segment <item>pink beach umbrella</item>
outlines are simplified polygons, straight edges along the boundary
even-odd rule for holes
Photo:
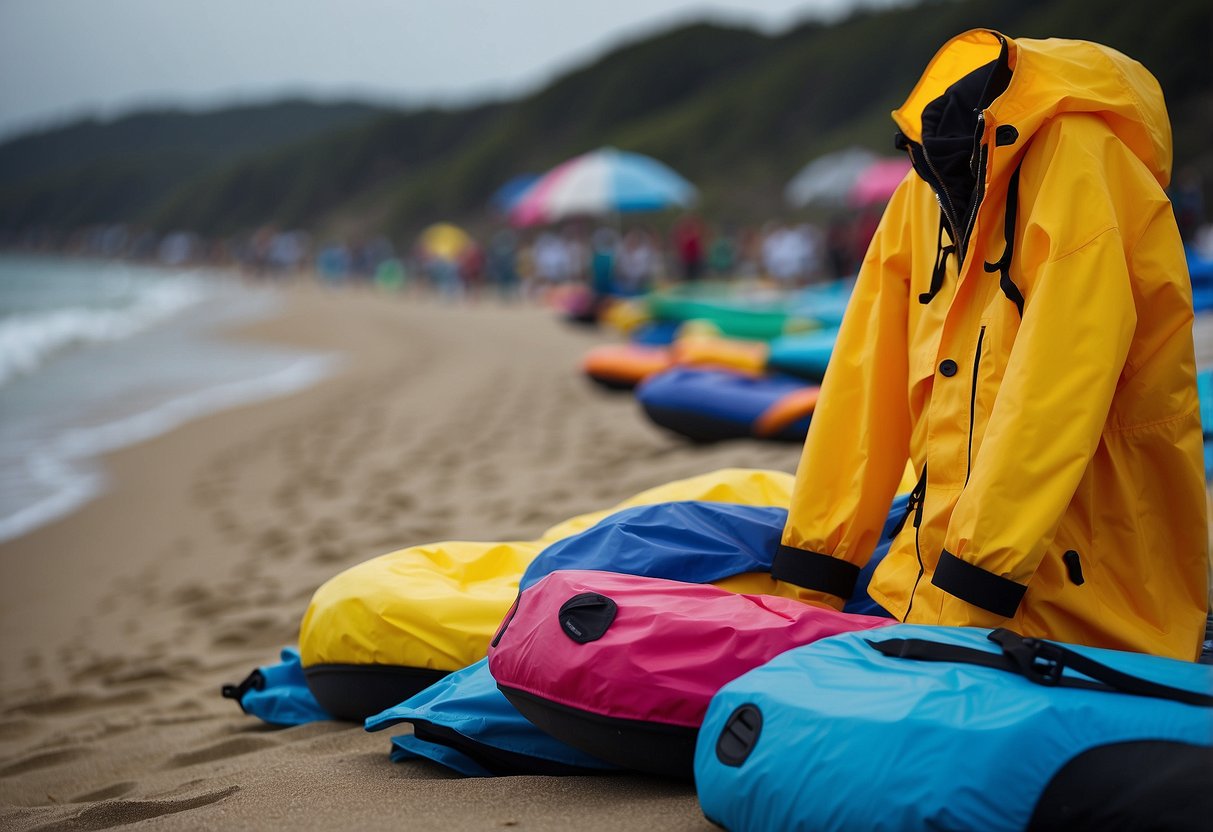
[[[846,205],[851,191],[857,179],[863,172],[880,158],[872,151],[859,147],[850,147],[815,158],[804,166],[786,185],[784,195],[787,204],[795,208],[814,206],[838,208]]]
[[[645,155],[608,148],[602,148],[568,160],[545,174],[523,194],[509,213],[514,224],[523,226],[555,221],[574,216],[602,216],[610,214],[661,210],[669,207],[690,205],[696,197],[695,187],[663,163]]]
[[[912,166],[907,158],[893,157],[879,159],[867,167],[858,175],[848,197],[852,205],[863,207],[887,202]]]

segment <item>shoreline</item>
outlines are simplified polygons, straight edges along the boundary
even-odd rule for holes
[[[229,332],[228,337],[345,354],[342,371],[301,392],[209,415],[103,457],[111,488],[67,517],[0,546],[0,820],[9,829],[83,823],[94,829],[141,819],[154,829],[191,829],[216,825],[397,828],[402,812],[420,829],[479,829],[511,822],[539,829],[707,828],[690,786],[630,777],[455,780],[430,763],[390,764],[388,738],[337,722],[271,730],[218,696],[220,684],[238,681],[296,639],[299,622],[315,587],[349,566],[398,548],[446,539],[531,539],[551,524],[671,480],[729,466],[795,469],[799,447],[742,442],[697,448],[648,424],[631,397],[598,390],[577,369],[583,351],[608,336],[563,324],[551,310],[530,305],[465,304],[304,285],[284,287],[281,314]]]
[[[283,294],[268,284],[256,285],[228,272],[202,269],[169,270],[123,261],[0,256],[7,292],[0,337],[9,351],[0,367],[0,397],[7,401],[3,465],[10,467],[0,495],[0,546],[66,516],[104,492],[107,482],[103,457],[212,414],[304,390],[338,369],[337,354],[283,349],[263,339],[241,338],[239,333],[276,314]],[[95,286],[75,305],[63,305],[64,277],[68,290],[88,282]],[[33,288],[44,281],[52,290],[40,296]]]
[[[104,482],[99,491],[68,511],[13,538],[0,541],[0,566],[5,572],[5,584],[32,577],[27,569],[13,569],[12,561],[41,560],[36,553],[66,549],[74,539],[114,540],[113,549],[120,550],[116,539],[128,531],[139,536],[138,524],[120,524],[116,529],[106,518],[129,511],[141,503],[154,504],[162,484],[180,469],[196,471],[225,444],[225,437],[300,417],[309,407],[316,406],[331,394],[326,388],[356,381],[342,376],[377,371],[380,365],[371,346],[326,337],[320,329],[301,333],[291,318],[317,318],[316,303],[323,303],[314,287],[298,286],[281,291],[281,308],[260,319],[237,324],[214,334],[225,341],[282,345],[336,356],[341,365],[310,383],[281,393],[275,391],[185,417],[166,428],[87,457],[100,471]],[[37,599],[42,595],[32,583],[13,592],[0,588],[0,623],[22,605],[22,599]],[[128,551],[137,551],[142,538],[136,537]],[[0,678],[4,678],[7,662],[0,658]],[[2,631],[13,628],[0,628],[0,646],[8,648]],[[174,500],[173,510],[180,509],[180,500]],[[7,648],[0,655],[9,656]]]

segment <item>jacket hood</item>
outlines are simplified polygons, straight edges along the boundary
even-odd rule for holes
[[[923,111],[961,78],[999,59],[1005,44],[1007,65],[1011,71],[1010,82],[985,111],[987,124],[1013,126],[1025,144],[1043,124],[1066,113],[1086,113],[1101,117],[1151,172],[1164,189],[1170,180],[1172,158],[1171,129],[1161,88],[1150,72],[1138,62],[1108,47],[1086,41],[1062,39],[1012,39],[992,30],[970,30],[950,40],[935,55],[903,105],[891,114],[900,129],[912,142],[923,142]]]

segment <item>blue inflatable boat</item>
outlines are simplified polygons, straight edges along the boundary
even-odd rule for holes
[[[676,367],[651,377],[637,387],[636,396],[650,419],[665,428],[697,442],[711,442],[745,437],[782,441],[800,442],[804,440],[820,388],[801,379],[780,375],[758,375],[721,369],[693,367]]]

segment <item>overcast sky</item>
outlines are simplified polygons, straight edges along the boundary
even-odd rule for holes
[[[753,25],[772,33],[808,17],[835,17],[859,3],[887,5],[898,0],[755,0],[748,2],[696,2],[689,0],[261,0],[0,0],[0,137],[84,114],[113,116],[150,104],[180,104],[196,108],[234,101],[261,101],[289,92],[328,98],[351,96],[404,103],[469,101],[528,90],[624,41],[682,21],[706,18]]]

